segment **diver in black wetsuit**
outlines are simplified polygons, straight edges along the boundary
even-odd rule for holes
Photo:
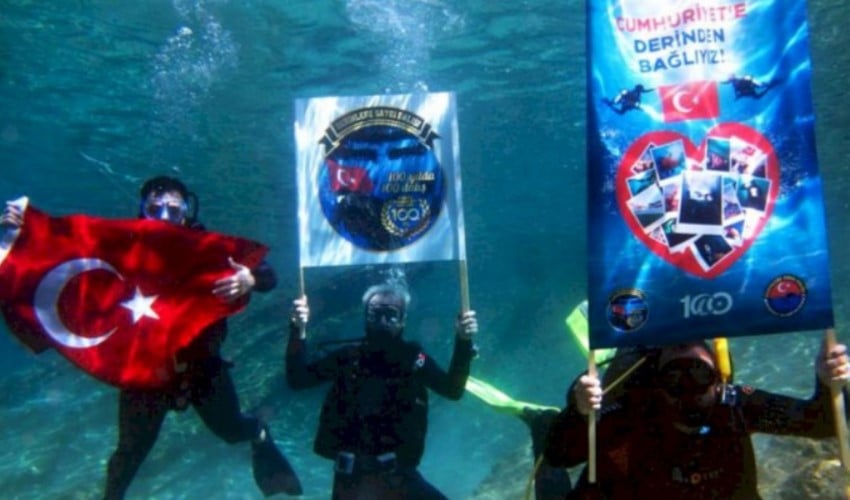
[[[586,375],[579,378],[568,393],[569,406],[555,418],[550,427],[544,454],[551,465],[571,467],[587,460],[587,416],[592,408],[597,410],[597,481],[594,486],[587,482],[586,471],[568,498],[683,498],[715,498],[744,499],[759,498],[755,459],[750,434],[756,432],[826,438],[835,434],[828,385],[843,386],[850,377],[850,364],[844,344],[822,349],[816,360],[817,384],[812,399],[803,400],[760,391],[748,386],[722,384],[712,354],[703,341],[660,348],[647,356],[649,360],[631,377],[628,389],[606,395],[604,406],[599,378]]]
[[[308,362],[303,334],[309,315],[306,297],[294,300],[290,324],[290,335],[286,357],[286,374],[289,385],[295,389],[309,388],[325,382],[333,382],[322,408],[314,449],[317,454],[334,461],[333,500],[368,498],[383,499],[446,499],[444,495],[425,480],[417,470],[424,451],[429,389],[451,400],[457,400],[462,396],[475,350],[472,339],[479,329],[474,311],[463,312],[457,319],[454,353],[447,373],[417,345],[402,338],[410,296],[404,286],[396,282],[370,287],[363,296],[366,335],[364,339],[334,351],[312,362]]]
[[[733,75],[727,80],[721,83],[727,83],[732,85],[736,100],[742,97],[747,97],[759,99],[765,95],[770,89],[778,84],[779,80],[775,79],[765,84],[755,81],[752,76],[737,77]]]
[[[121,390],[119,401],[119,442],[108,463],[105,499],[122,499],[135,474],[154,444],[168,410],[183,411],[191,404],[208,428],[227,443],[251,441],[253,472],[257,484],[266,496],[279,493],[301,494],[300,482],[288,462],[277,448],[265,424],[255,417],[242,414],[236,392],[229,371],[231,364],[221,358],[220,348],[227,334],[227,321],[223,319],[211,325],[175,357],[175,363],[181,368],[179,377],[166,388],[159,390]],[[141,189],[140,217],[156,219],[202,231],[204,227],[196,220],[197,200],[178,179],[167,177],[156,177],[146,182]],[[223,300],[234,300],[253,291],[265,292],[276,286],[276,277],[272,268],[264,261],[254,270],[233,261],[234,274],[217,282],[213,293]],[[194,201],[195,214],[189,214],[189,201]]]
[[[606,97],[602,99],[602,102],[608,105],[612,110],[621,115],[631,110],[637,110],[641,109],[641,95],[644,93],[650,93],[655,89],[645,89],[642,84],[637,84],[634,88],[622,90],[613,100]]]

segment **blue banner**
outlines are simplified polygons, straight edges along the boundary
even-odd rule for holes
[[[806,3],[801,0],[712,1],[695,3],[664,0],[592,0],[588,2],[588,218],[590,346],[594,348],[667,343],[704,338],[820,329],[833,326],[824,208],[815,148]]]

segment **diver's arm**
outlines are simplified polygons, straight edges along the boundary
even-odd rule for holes
[[[816,359],[816,382],[814,394],[809,400],[803,400],[757,390],[747,387],[738,387],[736,394],[743,414],[751,432],[798,435],[815,438],[831,437],[835,435],[834,414],[829,383],[841,388],[845,402],[847,401],[846,381],[850,374],[850,366],[844,344],[838,344],[828,348],[824,345]]]
[[[341,363],[338,351],[318,359],[312,362],[308,362],[306,344],[306,340],[301,337],[301,328],[292,321],[289,328],[290,332],[286,354],[285,365],[286,379],[289,386],[294,389],[303,389],[313,387],[332,379],[340,369]]]
[[[588,449],[587,444],[587,418],[591,406],[599,406],[591,403],[591,395],[590,386],[598,385],[598,378],[589,379],[585,375],[578,378],[571,384],[566,396],[566,407],[551,422],[545,442],[543,453],[546,460],[550,465],[558,467],[572,467],[587,460]],[[578,396],[587,399],[586,404],[578,405]]]
[[[588,454],[588,416],[591,410],[595,408],[597,444],[606,446],[600,448],[600,453],[606,449],[616,447],[630,434],[636,420],[634,412],[628,409],[636,407],[627,396],[611,398],[606,395],[604,403],[599,378],[587,375],[583,375],[574,381],[567,393],[567,406],[553,420],[550,426],[543,453],[550,466],[571,467],[586,461]]]
[[[423,354],[419,354],[424,363],[421,369],[423,380],[426,386],[447,399],[459,400],[465,392],[465,385],[470,372],[470,365],[476,351],[472,340],[456,337],[453,354],[448,372],[444,371],[435,361]]]
[[[558,467],[571,467],[586,461],[588,453],[587,424],[587,417],[579,414],[574,405],[569,405],[556,416],[551,422],[545,442],[543,453],[547,464]]]
[[[785,435],[794,435],[815,438],[826,438],[834,435],[834,421],[829,390],[818,381],[813,397],[805,400],[754,389],[746,386],[736,386],[737,397],[749,431]]]
[[[315,386],[333,378],[339,371],[341,362],[338,351],[330,355],[321,358],[313,362],[308,362],[306,348],[306,328],[309,317],[309,307],[306,295],[293,300],[289,324],[289,334],[285,362],[286,379],[289,386],[294,389],[302,389]]]

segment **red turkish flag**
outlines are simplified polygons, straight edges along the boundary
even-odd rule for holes
[[[717,83],[713,81],[697,81],[681,84],[658,87],[659,92],[662,103],[662,109],[665,122],[715,118],[719,116],[719,99]]]
[[[267,250],[263,245],[249,240],[185,228],[154,220],[112,220],[80,215],[53,218],[30,206],[25,208],[23,225],[19,231],[6,231],[0,243],[0,304],[7,323],[14,334],[35,353],[53,347],[77,366],[97,378],[121,388],[154,388],[166,384],[175,374],[174,356],[212,323],[245,307],[247,298],[229,304],[211,294],[215,281],[233,274],[228,258],[252,268],[260,263]]]
[[[362,167],[354,166],[342,166],[332,159],[328,158],[327,161],[332,192],[337,193],[342,191],[354,193],[359,193],[370,194],[373,188],[373,185],[366,169]]]

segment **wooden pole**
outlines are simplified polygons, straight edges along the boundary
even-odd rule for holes
[[[304,298],[306,295],[305,285],[304,270],[303,266],[299,266],[299,286],[300,298]],[[300,324],[299,333],[299,339],[306,339],[306,324]]]
[[[840,453],[840,460],[845,471],[850,471],[850,443],[848,443],[848,438],[847,423],[845,417],[845,406],[843,396],[843,384],[829,383],[831,395],[836,434],[838,441]],[[836,337],[834,329],[831,328],[826,330],[825,334],[826,352],[836,345]]]
[[[596,484],[596,410],[591,408],[588,418],[588,480],[590,484]],[[595,351],[590,349],[588,357],[588,375],[592,377],[598,377],[595,359]]]
[[[470,304],[469,291],[468,278],[467,263],[465,259],[459,259],[459,282],[461,298],[461,311],[464,313],[470,310]]]

